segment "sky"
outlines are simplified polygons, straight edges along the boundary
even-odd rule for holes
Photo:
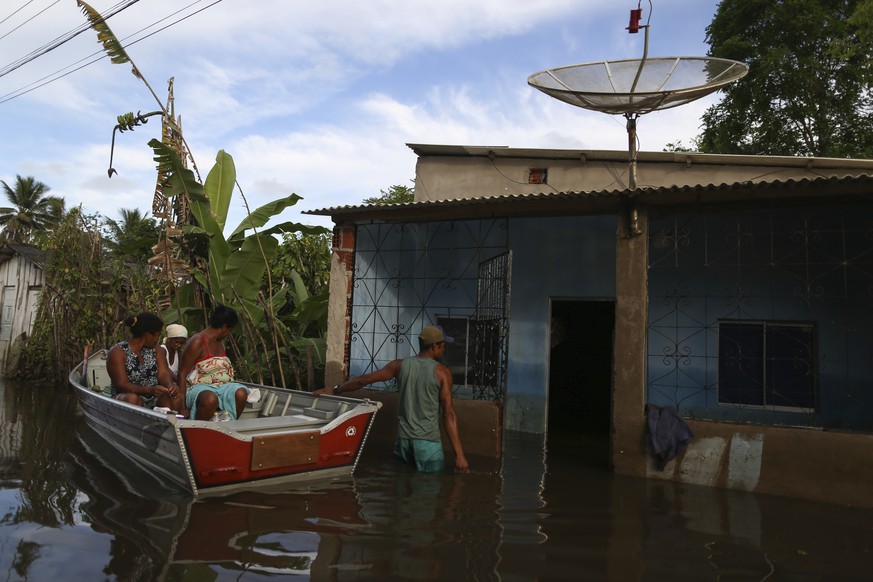
[[[245,217],[245,201],[251,209],[296,192],[303,199],[274,220],[331,226],[329,217],[302,215],[302,211],[361,203],[394,185],[413,186],[416,158],[407,143],[627,151],[625,118],[577,108],[554,99],[526,84],[529,76],[541,70],[587,62],[641,58],[645,35],[624,30],[636,1],[570,0],[439,0],[393,0],[294,2],[279,0],[92,0],[89,5],[103,14],[126,7],[106,21],[159,99],[166,102],[168,79],[174,78],[175,109],[203,180],[221,149],[232,155],[244,197],[235,192],[227,225],[234,228]],[[126,64],[111,64],[74,0],[2,0],[0,14],[0,178],[12,185],[17,175],[36,177],[71,206],[117,220],[121,208],[151,213],[156,168],[148,140],[161,137],[158,117],[134,131],[116,134],[112,178],[107,177],[113,128],[120,113],[157,110],[156,99]],[[706,56],[705,30],[717,9],[718,0],[655,0],[642,2],[644,22],[650,18],[648,57]],[[668,142],[690,145],[700,131],[700,115],[719,98],[711,95],[690,104],[640,117],[637,127],[640,151],[661,151]],[[44,50],[77,30],[82,32],[49,52]]]

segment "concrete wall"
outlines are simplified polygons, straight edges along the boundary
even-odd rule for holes
[[[343,225],[335,227],[332,248],[328,313],[325,382],[328,386],[339,384],[347,379],[348,349],[351,322],[350,317],[350,309],[352,293],[352,275],[354,267],[355,241],[355,225]]]
[[[639,456],[635,454],[637,445],[645,434],[646,427],[644,414],[646,393],[645,362],[646,345],[645,330],[647,325],[648,285],[648,237],[644,235],[635,236],[628,223],[622,219],[619,224],[616,252],[616,316],[613,373],[612,440],[612,461],[615,471],[621,474],[641,476],[643,472]],[[642,208],[639,213],[637,226],[644,234],[648,229],[648,216]]]
[[[646,466],[645,477],[668,480],[691,484],[719,487],[869,508],[873,506],[873,465],[870,452],[873,448],[873,435],[831,432],[812,429],[735,424],[693,420],[688,423],[696,436],[678,457],[666,465],[663,471],[658,471],[647,454],[644,439],[636,444],[634,452]]]
[[[484,156],[419,156],[416,167],[416,201],[498,196],[563,191],[623,190],[627,188],[627,153],[607,152],[596,159],[580,151],[574,159],[539,157],[498,157],[494,159]],[[816,158],[789,158],[641,152],[638,156],[636,184],[638,188],[718,184],[748,181],[755,182],[835,176],[843,177],[873,172],[873,160],[836,160]],[[531,168],[547,168],[547,184],[527,184]]]

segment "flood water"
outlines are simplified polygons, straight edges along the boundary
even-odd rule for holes
[[[105,445],[79,418],[71,389],[5,383],[0,410],[0,569],[8,580],[448,580],[769,580],[873,580],[873,510],[861,509],[613,476],[604,466],[603,441],[571,433],[553,437],[546,449],[542,439],[514,435],[508,439],[502,464],[473,458],[470,475],[419,475],[391,462],[386,448],[371,445],[353,478],[273,493],[247,493],[196,502],[156,482]]]

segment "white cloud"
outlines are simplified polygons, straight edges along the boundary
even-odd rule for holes
[[[594,0],[504,0],[420,2],[328,0],[314,3],[226,0],[127,48],[162,101],[166,96],[168,78],[175,77],[176,110],[204,178],[220,148],[234,156],[240,181],[252,208],[294,191],[305,198],[281,218],[326,224],[328,219],[298,215],[300,210],[357,203],[395,184],[410,185],[416,159],[405,143],[433,143],[555,148],[626,149],[625,119],[586,111],[555,101],[525,84],[528,75],[545,68],[608,58],[629,58],[641,52],[642,35],[626,35],[627,9]],[[155,109],[154,99],[126,65],[111,65],[106,59],[1,106],[5,138],[0,144],[0,179],[12,179],[16,173],[35,176],[73,203],[114,217],[119,207],[150,210],[155,177],[152,152],[145,143],[161,131],[158,120],[117,137],[114,163],[118,176],[106,178],[114,117],[123,112]],[[700,39],[718,0],[662,0],[654,17],[651,54],[702,54]],[[85,22],[73,1],[57,4],[30,24],[0,40],[0,67]],[[710,99],[644,117],[637,123],[641,149],[660,150],[666,142],[689,141],[698,131],[700,115]],[[1,96],[101,50],[90,29],[67,44],[0,79]],[[140,2],[109,20],[114,33],[123,39],[187,4],[167,0]],[[242,203],[234,200],[234,225],[242,218]],[[97,10],[109,9],[109,0],[93,1]],[[180,16],[209,5],[208,0],[193,5]],[[701,30],[687,30],[687,23],[696,18]],[[0,37],[14,24],[0,25]],[[156,25],[169,25],[178,15]]]

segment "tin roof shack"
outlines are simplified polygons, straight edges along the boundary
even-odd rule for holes
[[[458,398],[498,407],[494,427],[486,427],[473,406],[458,411],[465,445],[502,429],[547,434],[549,438],[599,436],[611,464],[618,473],[745,490],[872,506],[873,465],[868,462],[873,436],[873,214],[873,161],[641,152],[637,156],[637,189],[625,187],[628,165],[625,152],[410,145],[417,154],[415,203],[391,206],[350,206],[310,212],[333,217],[335,230],[328,340],[328,378],[336,381],[376,369],[392,359],[412,355],[418,329],[435,322],[461,340],[448,350]],[[697,435],[682,453],[659,471],[647,448],[645,405],[675,406]]]
[[[7,243],[0,247],[0,283],[2,283],[2,296],[0,296],[0,374],[4,373],[10,365],[14,365],[21,341],[26,339],[31,330],[36,311],[38,297],[44,283],[44,271],[48,253],[32,246]]]

